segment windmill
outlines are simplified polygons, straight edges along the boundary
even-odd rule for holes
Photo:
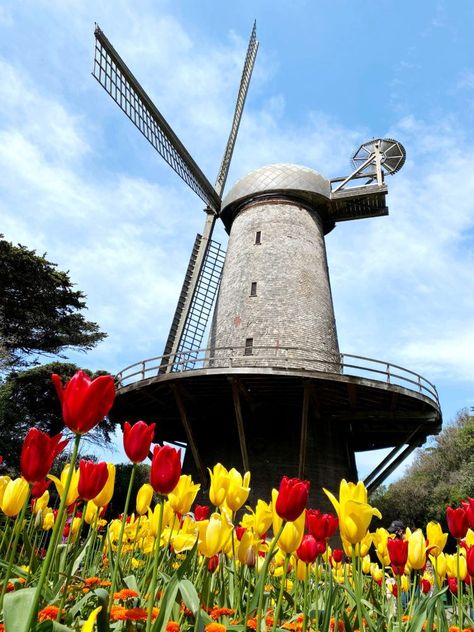
[[[110,416],[117,421],[140,419],[158,421],[156,440],[173,437],[187,442],[193,456],[189,468],[207,485],[206,469],[218,461],[254,472],[254,494],[266,495],[284,473],[312,479],[314,496],[322,485],[336,487],[342,477],[357,479],[355,452],[390,447],[391,451],[365,480],[370,490],[378,486],[405,457],[441,428],[441,414],[436,387],[420,375],[388,362],[339,353],[324,238],[338,222],[387,215],[385,175],[394,175],[405,163],[405,150],[397,140],[378,138],[362,144],[352,157],[352,173],[329,180],[309,167],[287,164],[267,165],[244,176],[222,197],[258,47],[255,23],[249,41],[231,129],[216,182],[213,187],[98,26],[95,31],[96,43],[93,75],[163,158],[205,203],[205,225],[195,242],[163,354],[131,365],[118,374],[118,396]],[[211,238],[217,218],[221,220],[229,236],[227,253]],[[208,345],[202,349],[202,342],[217,295]]]

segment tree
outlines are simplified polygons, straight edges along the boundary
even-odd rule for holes
[[[413,462],[403,477],[386,488],[381,488],[372,495],[371,500],[380,510],[383,516],[382,524],[386,526],[394,519],[400,519],[409,527],[424,527],[429,520],[436,520],[445,525],[446,506],[455,504],[467,497],[474,497],[474,418],[466,409],[459,412],[453,423],[447,425],[439,435],[433,438],[427,447],[418,450]]]
[[[0,369],[27,366],[35,362],[36,356],[46,354],[58,355],[67,348],[74,347],[84,351],[92,348],[107,335],[101,332],[97,324],[86,320],[80,312],[86,308],[84,292],[73,290],[73,285],[67,273],[58,270],[56,265],[22,245],[14,245],[3,239],[0,234]]]
[[[0,386],[0,452],[6,464],[14,470],[18,468],[21,444],[23,438],[30,427],[34,426],[52,435],[65,431],[62,418],[61,407],[54,387],[51,380],[51,374],[56,373],[62,376],[64,383],[78,371],[79,367],[70,363],[54,362],[23,371],[10,373]],[[106,419],[97,426],[92,432],[84,436],[86,440],[97,445],[105,445],[109,443],[116,426],[111,420]],[[105,373],[102,371],[92,374],[89,370],[84,371],[92,378]]]

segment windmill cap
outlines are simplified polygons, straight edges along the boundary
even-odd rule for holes
[[[404,531],[405,527],[404,523],[400,520],[394,520],[390,525],[388,528],[388,532],[392,534],[397,532],[398,531]]]
[[[285,163],[280,163],[265,166],[251,172],[240,179],[234,184],[224,198],[222,203],[221,218],[228,229],[231,224],[235,211],[242,203],[259,195],[272,194],[279,194],[293,195],[297,198],[305,200],[310,204],[322,204],[326,207],[329,202],[331,194],[330,187],[330,181],[312,169],[304,166]]]

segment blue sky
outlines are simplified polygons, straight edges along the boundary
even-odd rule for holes
[[[47,253],[87,295],[88,317],[98,322],[109,338],[87,355],[70,354],[79,365],[116,371],[138,360],[161,354],[192,244],[204,221],[200,200],[172,172],[91,77],[94,21],[102,28],[212,182],[215,178],[228,132],[248,36],[256,18],[260,48],[228,184],[250,170],[273,162],[294,162],[314,168],[328,178],[349,173],[351,157],[360,144],[374,137],[390,136],[404,143],[408,159],[401,172],[388,180],[390,216],[341,224],[326,239],[341,351],[392,361],[422,374],[437,384],[446,423],[462,408],[474,405],[474,283],[473,279],[474,211],[474,47],[472,33],[474,6],[470,0],[446,1],[272,1],[228,3],[207,0],[187,1],[94,2],[86,0],[4,0],[0,5],[0,229],[8,239]],[[358,459],[362,476],[375,460],[372,454]]]

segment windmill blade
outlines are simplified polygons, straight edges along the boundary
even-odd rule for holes
[[[205,203],[216,215],[220,209],[220,198],[218,194],[159,111],[98,26],[96,26],[95,33],[96,37],[93,75],[102,86],[150,143],[173,169]]]
[[[252,29],[245,60],[238,94],[235,107],[232,125],[228,140],[216,181],[215,190],[221,199],[227,178],[237,136],[248,90],[258,49],[259,43],[256,38],[256,20]]]
[[[197,357],[191,350],[200,348],[218,289],[222,272],[225,254],[220,245],[211,239],[216,218],[207,216],[202,235],[197,236],[191,256],[164,352],[164,357],[161,372],[182,370],[193,367]],[[215,186],[215,190],[221,200],[228,173],[251,77],[258,48],[258,42],[256,38],[256,22],[254,22],[248,46],[230,132]]]

